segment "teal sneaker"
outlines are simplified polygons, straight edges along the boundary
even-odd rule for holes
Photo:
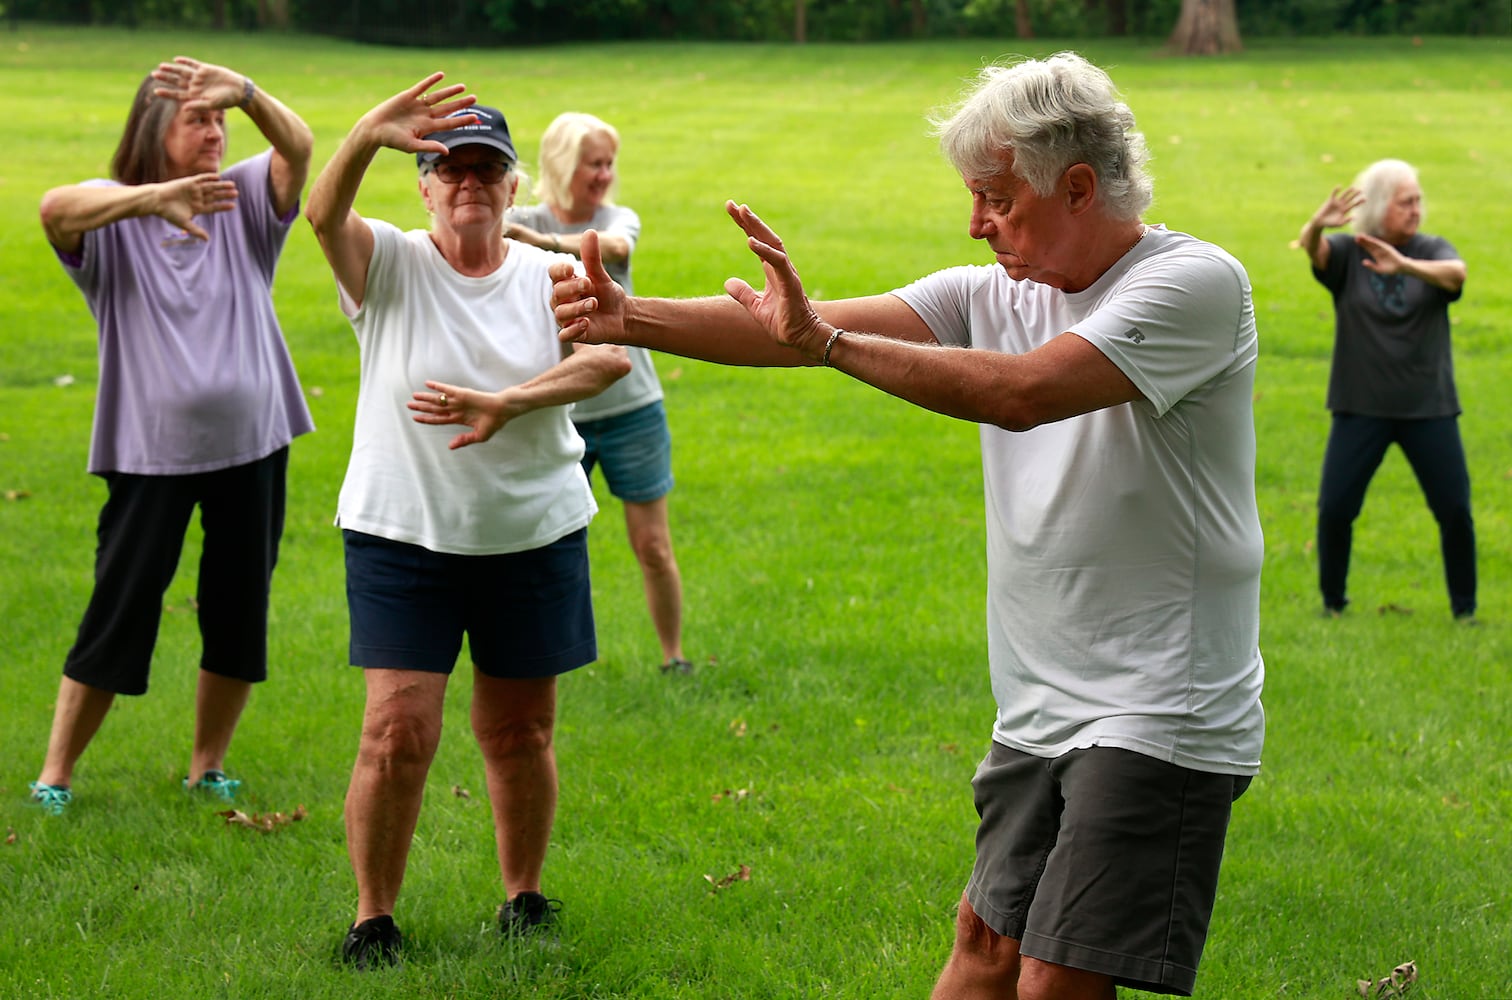
[[[49,815],[58,816],[63,814],[72,800],[71,788],[64,786],[48,785],[33,780],[30,784],[30,802],[40,808]]]
[[[212,769],[204,772],[200,778],[191,786],[186,776],[183,783],[186,791],[211,795],[226,803],[233,803],[241,783],[240,780],[228,778],[225,773],[219,770]]]

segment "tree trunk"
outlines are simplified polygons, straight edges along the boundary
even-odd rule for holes
[[[1118,37],[1128,36],[1128,16],[1126,0],[1108,0],[1108,16],[1107,29],[1110,35]]]
[[[795,7],[794,38],[795,43],[803,45],[806,41],[806,0],[796,0]]]
[[[1182,0],[1182,10],[1176,27],[1168,41],[1168,50],[1183,55],[1213,55],[1238,52],[1242,50],[1234,0]]]
[[[1030,39],[1034,37],[1034,33],[1031,22],[1028,0],[1016,0],[1016,36],[1021,39]]]

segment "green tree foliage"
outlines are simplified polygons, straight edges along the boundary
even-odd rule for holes
[[[372,42],[405,46],[526,45],[621,39],[778,41],[794,39],[802,6],[803,39],[817,42],[874,41],[924,37],[1006,37],[1015,34],[1017,0],[577,0],[569,5],[556,0],[371,0],[0,0],[0,15],[9,19],[107,25],[237,29],[289,27]],[[1512,5],[1506,0],[1236,0],[1240,29],[1245,37],[1351,34],[1512,34]],[[1115,35],[1160,38],[1170,33],[1181,10],[1181,0],[1027,0],[1030,27],[1038,37],[1081,38]]]

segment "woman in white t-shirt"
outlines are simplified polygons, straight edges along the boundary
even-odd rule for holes
[[[341,946],[344,959],[360,970],[397,961],[402,937],[392,918],[430,764],[439,741],[445,687],[466,636],[474,669],[471,722],[484,759],[505,897],[497,918],[507,936],[549,924],[560,903],[541,894],[541,874],[558,794],[552,741],[558,675],[596,659],[585,529],[597,509],[580,464],[582,445],[567,416],[567,405],[601,391],[630,369],[624,350],[565,349],[557,339],[547,266],[561,257],[503,238],[503,217],[518,188],[517,158],[504,116],[450,85],[427,94],[444,76],[437,72],[360,117],[312,188],[307,213],[337,279],[340,303],[359,341],[361,376],[352,454],[337,506],[346,549],[352,663],[364,667],[368,701],[346,806],[348,846],[358,888],[357,914]],[[371,161],[383,147],[416,154],[430,229],[406,232],[353,210],[356,194]],[[461,385],[505,385],[495,394],[462,389]],[[444,424],[469,424],[456,436]]]

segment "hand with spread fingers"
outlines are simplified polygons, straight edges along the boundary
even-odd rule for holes
[[[409,153],[433,152],[445,155],[449,150],[443,142],[423,138],[433,133],[478,123],[475,116],[447,117],[476,104],[475,95],[459,96],[466,88],[465,84],[453,84],[432,92],[426,92],[444,78],[444,73],[435,72],[403,91],[376,106],[359,120],[357,128],[367,128],[372,139],[382,146]]]
[[[234,181],[221,179],[218,174],[206,173],[161,183],[157,189],[159,201],[154,213],[201,241],[209,241],[208,232],[193,221],[196,215],[228,212],[236,207],[238,194]]]
[[[726,211],[748,236],[748,247],[762,260],[765,277],[765,289],[759,293],[743,279],[733,277],[724,282],[727,293],[744,307],[756,321],[766,328],[777,342],[796,349],[812,359],[819,359],[833,327],[823,322],[815,312],[779,236],[745,205],[737,205],[731,201],[726,203]]]
[[[407,406],[415,413],[412,418],[415,422],[433,425],[462,424],[471,427],[471,431],[459,434],[450,441],[448,447],[454,449],[487,441],[508,422],[510,416],[500,411],[498,394],[482,392],[435,381],[426,381],[427,391],[416,391]]]
[[[1390,243],[1378,237],[1363,233],[1355,234],[1355,242],[1368,255],[1361,260],[1361,265],[1368,270],[1383,275],[1390,275],[1400,273],[1408,267],[1407,259]]]
[[[247,93],[247,79],[243,74],[219,65],[203,62],[180,55],[171,62],[163,62],[150,74],[160,85],[152,91],[156,97],[175,100],[187,108],[197,110],[221,110],[239,106]]]
[[[1357,188],[1351,186],[1342,188],[1336,186],[1314,215],[1315,221],[1324,228],[1337,228],[1349,224],[1355,211],[1365,202],[1365,195]]]

